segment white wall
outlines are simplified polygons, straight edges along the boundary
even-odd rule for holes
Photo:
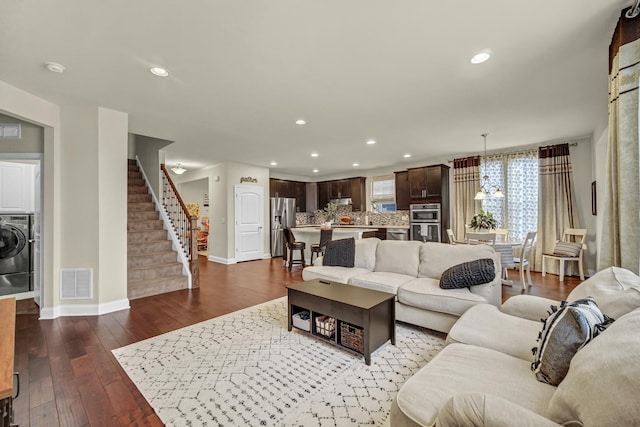
[[[5,153],[44,153],[44,128],[40,126],[12,117],[6,115],[0,114],[0,123],[21,123],[21,139],[0,139],[0,152]]]
[[[115,301],[127,300],[127,232],[115,232],[119,230],[127,230],[127,169],[128,115],[124,113],[103,108],[98,108],[98,214],[99,273],[97,282],[99,303],[111,303]]]
[[[128,307],[126,296],[126,258],[119,254],[126,254],[126,160],[127,154],[126,115],[96,107],[58,106],[0,81],[0,112],[43,127],[44,131],[43,248],[43,281],[41,305],[41,317],[50,317],[71,314],[96,314]],[[89,267],[94,269],[95,299],[61,303],[59,297],[59,271],[63,268]],[[100,219],[101,208],[104,215],[113,217]]]
[[[140,135],[135,135],[133,146],[133,150],[138,157],[149,182],[151,189],[160,203],[162,203],[162,196],[160,192],[162,183],[161,178],[160,164],[164,162],[164,155],[162,149],[172,143],[171,141]]]
[[[43,210],[44,214],[42,227],[43,243],[43,280],[41,308],[53,310],[53,296],[58,290],[59,283],[58,274],[60,263],[60,222],[61,214],[60,191],[60,147],[61,143],[60,130],[60,108],[54,104],[23,91],[4,82],[0,81],[0,112],[4,113],[35,124],[44,128],[44,164],[42,168],[44,177],[43,200]]]
[[[186,182],[179,184],[178,190],[182,198],[185,203],[195,203],[199,205],[200,209],[200,217],[209,217],[209,206],[204,206],[204,193],[209,194],[209,178],[204,178],[198,180]]]
[[[235,213],[234,186],[240,184],[240,178],[249,176],[258,179],[256,184],[243,183],[243,185],[257,185],[263,187],[264,201],[264,246],[265,256],[269,255],[270,248],[269,223],[269,169],[243,164],[229,162],[215,165],[192,171],[187,171],[182,175],[173,177],[174,182],[181,185],[185,183],[208,178],[210,201],[209,215],[210,219],[209,250],[209,260],[224,263],[235,263]]]

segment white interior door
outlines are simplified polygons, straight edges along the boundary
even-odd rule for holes
[[[235,257],[237,262],[251,260],[262,259],[264,254],[264,211],[263,188],[256,186],[249,186],[235,185]]]

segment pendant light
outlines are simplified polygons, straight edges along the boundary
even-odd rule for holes
[[[480,183],[480,190],[476,194],[474,198],[476,200],[485,200],[489,194],[489,188],[494,188],[489,183],[489,176],[485,174],[482,178],[482,180]],[[505,198],[504,194],[499,187],[494,187],[497,189],[493,192],[492,196],[496,198]],[[486,133],[481,135],[484,139],[484,159],[486,159],[486,138],[488,134]]]
[[[187,169],[183,168],[180,163],[175,163],[177,164],[173,167],[171,167],[171,169],[175,174],[180,175],[187,171]]]

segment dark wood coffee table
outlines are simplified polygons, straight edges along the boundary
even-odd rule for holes
[[[351,349],[363,355],[368,366],[371,362],[371,352],[377,349],[389,340],[395,346],[395,295],[393,294],[319,279],[315,279],[288,287],[288,330],[292,331],[292,315],[307,310],[310,314],[310,327],[308,332],[315,336],[321,337],[338,346]],[[342,344],[341,327],[343,323],[362,328],[364,343],[361,351],[346,346]],[[333,337],[327,337],[318,332],[316,325],[316,318],[324,315],[333,317],[335,321],[335,332]]]

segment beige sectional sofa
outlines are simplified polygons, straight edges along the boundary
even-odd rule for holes
[[[425,243],[414,241],[382,241],[376,238],[356,239],[355,256],[355,264],[354,268],[327,266],[322,265],[322,257],[318,258],[313,265],[304,269],[302,274],[304,281],[319,278],[396,294],[396,316],[397,320],[447,333],[460,316],[472,306],[489,303],[497,307],[501,304],[501,271],[500,256],[488,245],[453,245],[429,242]],[[468,288],[446,290],[439,288],[439,281],[443,272],[454,265],[482,258],[489,258],[493,260],[496,274],[493,280],[489,283]]]
[[[576,353],[571,360],[568,374],[557,387],[538,381],[530,368],[534,357],[532,351],[543,325],[539,319],[548,317],[549,305],[560,302],[533,296],[522,295],[508,299],[500,310],[492,305],[477,305],[467,310],[449,332],[446,347],[431,361],[404,384],[391,405],[391,427],[445,426],[640,426],[640,307],[640,277],[627,270],[612,267],[599,272],[575,288],[567,298],[571,301],[593,295],[603,313],[615,318],[615,322]]]

